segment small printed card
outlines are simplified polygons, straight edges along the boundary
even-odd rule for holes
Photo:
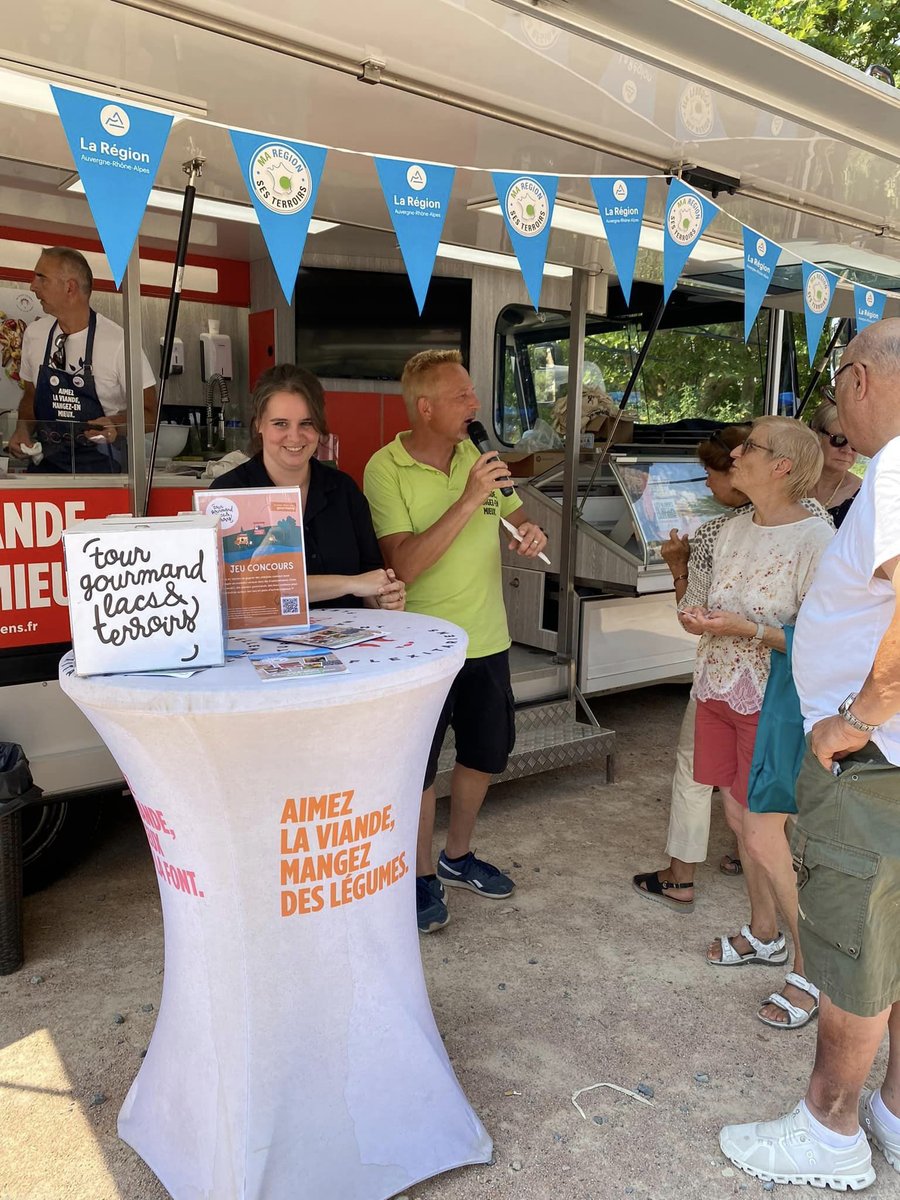
[[[293,644],[330,649],[340,649],[379,639],[383,636],[382,632],[372,628],[348,626],[326,626],[314,625],[307,629],[292,630],[284,632],[263,634],[263,638]]]
[[[286,651],[270,654],[250,654],[249,658],[262,681],[270,681],[279,679],[304,678],[346,672],[348,668],[339,658],[328,650],[322,651],[310,648],[304,650]]]

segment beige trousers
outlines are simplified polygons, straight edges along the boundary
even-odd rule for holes
[[[707,856],[710,821],[712,787],[695,782],[693,775],[694,733],[696,702],[690,698],[683,720],[676,750],[676,762],[673,780],[668,836],[666,852],[669,856],[690,863],[703,862]]]

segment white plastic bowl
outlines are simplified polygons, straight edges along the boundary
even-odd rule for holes
[[[187,442],[189,430],[189,426],[172,423],[162,423],[159,428],[157,447],[157,461],[168,461],[183,451]],[[151,435],[146,436],[146,452],[149,456],[152,439]]]

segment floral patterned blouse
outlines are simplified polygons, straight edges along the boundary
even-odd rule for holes
[[[815,515],[786,525],[764,526],[753,523],[753,510],[743,510],[723,522],[713,547],[712,568],[706,596],[689,601],[687,592],[679,608],[692,603],[713,610],[735,612],[755,622],[777,627],[793,624],[825,548],[835,533],[830,522]],[[721,699],[737,712],[748,716],[760,710],[769,673],[771,649],[759,642],[740,637],[703,634],[699,641],[692,695],[699,700]]]

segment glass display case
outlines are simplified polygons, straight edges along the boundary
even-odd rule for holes
[[[636,549],[643,557],[643,567],[663,563],[660,548],[674,528],[681,535],[692,536],[702,524],[721,514],[724,510],[707,488],[705,471],[696,459],[679,456],[661,457],[614,455],[610,461],[610,469],[620,488],[632,518]]]

